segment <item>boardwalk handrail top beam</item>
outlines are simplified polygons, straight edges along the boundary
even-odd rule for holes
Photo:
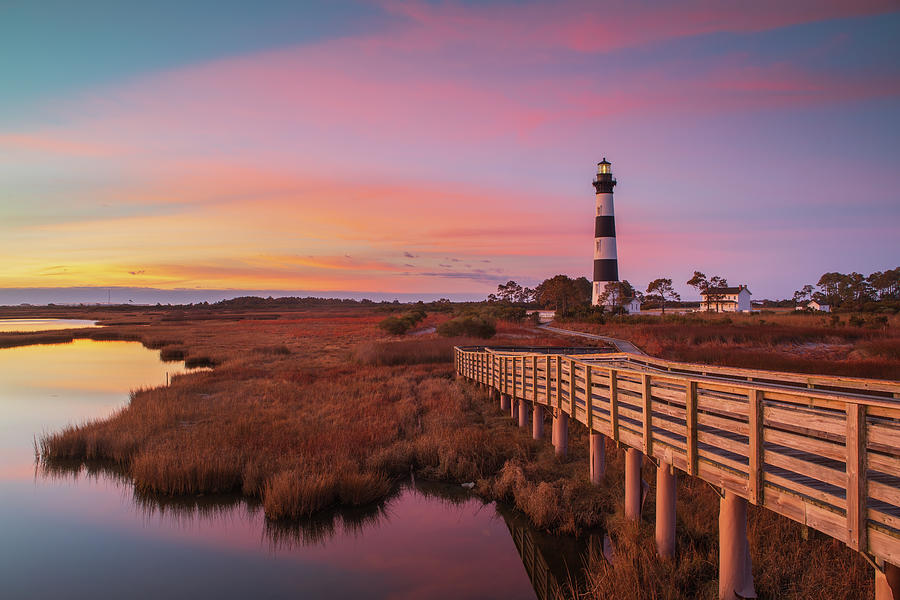
[[[753,382],[760,380],[765,383],[765,377],[783,382],[791,382],[806,386],[811,385],[820,385],[841,388],[852,389],[859,394],[866,392],[881,392],[885,394],[890,394],[900,392],[900,382],[896,381],[839,376],[793,373],[755,369],[731,367],[672,361],[649,356],[624,353],[612,353],[608,355],[609,360],[624,357],[632,363],[643,364],[661,369],[677,369],[689,372],[702,372],[708,374],[718,374],[735,377],[753,378]]]
[[[773,371],[734,369],[742,373],[730,376],[725,373],[712,373],[702,365],[690,363],[671,363],[685,366],[696,367],[699,372],[671,371],[651,363],[643,364],[646,357],[623,353],[616,353],[611,355],[603,355],[591,360],[590,364],[601,366],[618,361],[626,364],[622,366],[608,367],[625,372],[643,373],[642,367],[665,378],[704,381],[714,384],[719,383],[743,388],[776,391],[807,398],[856,404],[885,408],[900,408],[900,399],[889,395],[873,395],[868,391],[843,391],[804,387],[788,383],[774,383],[780,373]],[[883,380],[866,380],[889,384],[883,388],[888,393],[900,394],[900,383]],[[743,378],[744,373],[759,373],[758,378],[748,379]],[[577,360],[578,364],[584,364],[584,360]]]
[[[660,375],[671,379],[704,381],[712,384],[719,383],[749,390],[754,389],[777,391],[806,398],[887,408],[900,408],[900,382],[895,381],[815,375],[809,375],[676,362],[639,355],[612,351],[601,348],[509,347],[461,346],[453,349],[462,352],[483,352],[489,355],[525,357],[530,355],[560,357],[581,367],[591,365],[637,374],[645,373],[642,368],[653,369]],[[627,364],[613,367],[604,367],[604,363],[619,361]],[[813,383],[838,389],[824,389],[820,387],[805,387]]]

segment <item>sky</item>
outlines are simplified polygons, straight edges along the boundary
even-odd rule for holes
[[[347,2],[157,2],[0,0],[0,300],[70,298],[64,288],[187,290],[274,290],[366,296],[481,298],[509,279],[531,286],[558,273],[592,275],[595,164],[606,156],[618,181],[615,193],[620,277],[643,289],[651,279],[670,276],[687,300],[697,295],[684,284],[695,269],[749,286],[755,298],[783,298],[828,271],[871,273],[900,265],[900,5],[895,1],[836,1],[534,2]]]

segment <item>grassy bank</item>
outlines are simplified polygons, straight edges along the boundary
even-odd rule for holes
[[[235,492],[258,500],[274,528],[285,527],[335,506],[366,506],[387,496],[395,482],[413,472],[425,479],[475,483],[475,492],[486,498],[507,500],[526,514],[539,528],[576,534],[589,527],[606,526],[617,548],[612,565],[596,555],[588,564],[588,586],[572,592],[584,598],[713,598],[716,592],[718,495],[704,483],[684,477],[679,478],[678,557],[670,563],[657,560],[653,544],[653,467],[646,463],[643,477],[652,484],[640,527],[629,526],[621,517],[625,453],[609,443],[607,480],[598,488],[588,484],[587,430],[574,423],[570,430],[570,455],[557,460],[548,441],[534,441],[477,388],[454,377],[449,348],[462,341],[423,336],[412,339],[385,336],[376,325],[385,316],[375,311],[338,309],[282,312],[277,319],[251,320],[182,319],[175,323],[136,313],[133,318],[147,325],[117,325],[119,332],[137,335],[146,346],[213,358],[218,366],[212,371],[175,377],[171,386],[134,391],[131,404],[108,419],[71,427],[41,439],[42,460],[48,465],[111,460],[131,478],[139,493],[178,496]],[[872,595],[871,569],[864,560],[839,543],[814,534],[806,541],[803,527],[766,511],[751,510],[750,535],[758,592],[764,598],[855,597]],[[564,343],[563,339],[538,336],[529,328],[501,322],[496,345]]]
[[[625,339],[634,343],[650,355],[671,360],[745,368],[883,379],[900,379],[900,317],[892,315],[885,324],[873,322],[859,326],[849,325],[847,315],[839,316],[840,324],[834,325],[830,316],[809,314],[774,313],[764,314],[705,315],[701,314],[626,317],[599,324],[568,321],[562,327]]]

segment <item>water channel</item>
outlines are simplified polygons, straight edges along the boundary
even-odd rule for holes
[[[583,546],[573,539],[548,536],[532,530],[523,517],[509,508],[477,499],[458,486],[407,483],[385,502],[359,509],[327,512],[314,519],[287,526],[267,523],[260,506],[238,497],[159,498],[137,494],[127,478],[109,467],[81,466],[49,472],[34,465],[34,440],[65,425],[106,416],[127,403],[130,388],[164,384],[168,375],[187,372],[182,364],[160,362],[158,354],[136,343],[77,340],[73,343],[0,349],[0,598],[86,598],[109,597],[150,598],[250,598],[540,598],[580,568]]]

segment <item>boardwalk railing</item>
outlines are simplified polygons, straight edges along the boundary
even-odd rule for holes
[[[807,375],[693,365],[622,353],[604,353],[597,349],[528,349],[461,347],[454,349],[457,373],[513,398],[549,407],[622,444],[756,504],[832,536],[881,563],[900,565],[900,382]]]

